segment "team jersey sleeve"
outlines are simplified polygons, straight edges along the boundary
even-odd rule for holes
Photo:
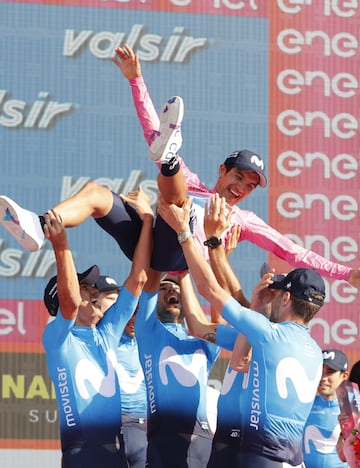
[[[228,326],[219,325],[217,329],[216,338],[216,344],[222,348],[231,351],[233,350],[238,333],[238,331],[232,327]]]
[[[133,100],[137,115],[142,128],[145,139],[149,146],[152,142],[156,133],[159,129],[160,124],[158,115],[149,93],[143,77],[138,77],[130,80],[130,84],[132,93]],[[193,190],[203,192],[208,192],[208,190],[204,184],[202,184],[197,174],[193,173],[184,162],[182,158],[179,157],[181,169],[184,175],[185,180],[190,190]]]
[[[284,260],[292,266],[297,268],[302,267],[315,269],[320,274],[326,277],[348,281],[351,268],[335,263],[312,251],[304,248],[289,239],[267,224],[252,212],[243,210],[236,207],[233,216],[233,221],[241,226],[240,240],[247,240],[275,255]]]
[[[156,313],[158,301],[158,292],[151,293],[147,293],[143,291],[140,297],[139,304],[139,308],[137,313],[136,318],[135,324],[136,334],[149,331],[150,327],[154,326],[158,321]]]
[[[117,338],[118,342],[127,323],[135,311],[138,304],[138,298],[131,294],[124,284],[115,303],[107,310],[97,326],[101,330],[107,331]]]
[[[246,337],[252,345],[256,344],[260,339],[264,338],[265,340],[272,335],[272,325],[268,318],[267,318],[260,313],[242,306],[241,304],[231,297],[225,304],[222,313],[223,318],[228,322],[239,332],[246,336]],[[227,326],[225,325],[219,325],[217,331],[220,337],[223,333],[222,328]]]
[[[51,349],[52,348],[56,349],[64,342],[68,335],[75,322],[75,319],[69,320],[65,319],[62,315],[60,309],[56,316],[45,328],[43,335],[42,340],[45,350]]]
[[[154,136],[154,131],[159,130],[159,118],[149,94],[143,77],[138,77],[130,80],[130,84],[132,93],[133,100],[138,118],[142,128],[145,139],[150,146]]]

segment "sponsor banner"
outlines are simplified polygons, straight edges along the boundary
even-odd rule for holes
[[[27,448],[59,448],[59,435],[58,416],[54,389],[47,372],[45,354],[23,353],[0,353],[1,371],[1,408],[2,406],[0,429],[0,448],[18,447]]]
[[[168,0],[42,0],[19,0],[19,3],[33,3],[37,4],[85,7],[110,8],[115,9],[129,9],[147,11],[159,11],[183,13],[209,14],[254,17],[267,17],[268,2],[264,0]]]
[[[360,14],[357,8],[336,2],[289,2],[279,1],[271,2],[270,55],[270,108],[269,133],[270,137],[269,166],[270,183],[269,200],[271,208],[269,212],[270,224],[277,226],[294,241],[336,262],[349,267],[359,267],[358,201],[359,172],[358,159],[359,137],[359,108],[360,102],[358,72],[359,65],[357,36]],[[322,347],[345,347],[345,352],[359,350],[358,338],[359,326],[357,299],[357,290],[344,281],[326,279],[327,289],[327,303],[311,323],[312,334]],[[289,266],[272,256],[271,263],[281,271],[289,271]]]
[[[44,352],[41,341],[42,333],[49,319],[49,315],[42,301],[32,300],[4,299],[0,299],[0,352]]]
[[[0,121],[4,159],[0,180],[2,192],[40,215],[63,199],[72,196],[92,179],[118,193],[134,190],[140,184],[156,204],[158,168],[147,157],[148,149],[133,107],[130,86],[111,59],[116,47],[129,43],[139,55],[143,72],[156,107],[160,109],[167,98],[176,94],[183,97],[185,105],[182,155],[190,168],[211,188],[215,184],[219,166],[232,151],[246,147],[267,158],[267,20],[259,18],[213,15],[206,16],[180,13],[100,9],[21,3],[0,3],[0,13],[7,66],[1,69],[0,103]],[[23,250],[3,228],[0,234],[0,273],[6,299],[41,300],[46,283],[55,272],[55,263],[51,245],[46,241],[40,251],[31,253]],[[102,273],[112,276],[122,283],[126,278],[131,266],[113,240],[90,219],[78,227],[67,231],[78,272],[93,264],[98,264]],[[240,268],[244,288],[251,290],[266,253],[248,243],[234,254],[234,264]],[[245,209],[251,209],[267,219],[266,189],[259,189],[243,205]],[[223,74],[225,60],[227,72]]]

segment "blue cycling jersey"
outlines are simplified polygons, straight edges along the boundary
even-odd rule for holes
[[[95,327],[74,326],[75,320],[66,320],[59,311],[54,320],[46,326],[43,336],[43,344],[46,352],[48,371],[54,384],[59,414],[62,449],[66,451],[69,447],[114,444],[120,432],[121,423],[120,392],[116,369],[117,365],[116,352],[120,337],[128,321],[135,311],[138,300],[123,286],[116,302],[109,309],[104,316]]]
[[[211,369],[220,352],[219,347],[188,335],[186,328],[182,324],[168,323],[161,323],[156,316],[158,293],[149,294],[144,291],[140,297],[139,308],[136,318],[135,329],[138,342],[140,359],[144,372],[147,389],[148,407],[148,434],[170,433],[195,434],[213,438],[207,416],[206,399],[208,376]]]
[[[337,398],[328,400],[319,395],[315,399],[313,406],[305,426],[303,440],[303,452],[306,468],[343,468],[349,466],[343,462],[339,459],[336,449],[337,441],[341,430],[339,425],[338,416],[340,412],[339,406]]]
[[[241,416],[241,431],[237,438],[239,447],[258,454],[294,465],[299,465],[302,461],[302,436],[305,423],[313,403],[322,371],[322,351],[311,337],[306,326],[293,322],[272,323],[261,314],[243,307],[235,300],[231,298],[225,304],[222,316],[236,329],[245,335],[252,345],[252,358],[248,381],[238,388],[239,392]],[[219,324],[217,331],[217,343],[221,342],[226,334],[234,332],[228,327]]]
[[[147,408],[146,389],[143,371],[140,362],[139,357],[137,340],[128,336],[124,333],[120,340],[117,352],[117,368],[120,385],[121,397],[121,405],[122,413],[133,417],[146,419],[147,413]]]

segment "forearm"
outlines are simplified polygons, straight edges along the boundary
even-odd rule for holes
[[[128,289],[134,296],[138,297],[140,294],[147,280],[150,267],[150,262],[153,244],[153,214],[146,214],[143,219],[141,232],[137,244],[133,257],[131,271],[126,283]]]
[[[181,302],[182,308],[190,334],[194,336],[199,336],[203,334],[203,330],[202,326],[205,325],[205,326],[210,324],[210,322],[207,318],[199,302],[190,277],[190,273],[187,273],[179,275],[179,283],[181,294]]]
[[[78,308],[81,302],[80,289],[77,273],[73,259],[72,253],[68,244],[67,244],[60,248],[54,248],[57,268],[57,292],[59,300],[59,305],[64,318],[71,320],[76,317]]]
[[[249,368],[250,360],[251,362],[252,349],[251,345],[245,336],[239,333],[236,340],[233,350],[230,362],[230,367],[234,370],[240,372],[247,372]]]
[[[153,136],[155,131],[159,129],[159,118],[148,91],[143,77],[132,78],[129,82],[131,87],[133,100],[139,121],[142,127],[145,139],[150,146]]]
[[[199,293],[217,310],[222,310],[224,304],[230,295],[225,290],[220,287],[212,270],[206,261],[201,255],[197,248],[193,237],[189,237],[186,241],[181,244],[183,251],[185,257],[191,273],[193,277]]]
[[[212,269],[214,273],[217,280],[221,287],[231,294],[235,299],[245,307],[249,307],[250,303],[249,302],[244,295],[241,284],[230,263],[226,254],[225,249],[221,244],[218,248],[214,249],[209,248],[209,257]]]

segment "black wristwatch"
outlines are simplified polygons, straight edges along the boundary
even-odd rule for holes
[[[222,239],[215,236],[213,236],[202,243],[206,246],[212,249],[215,249],[221,245],[222,241]]]

